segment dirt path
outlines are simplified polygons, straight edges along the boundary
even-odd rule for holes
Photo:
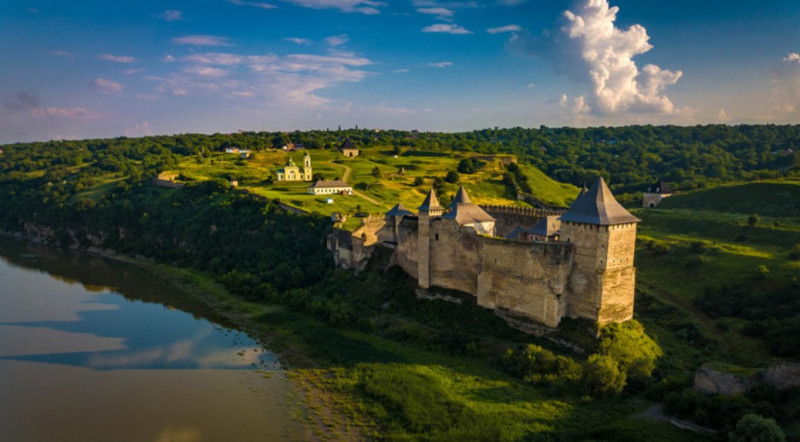
[[[384,203],[370,197],[363,193],[354,190],[353,194],[371,203],[381,207],[385,207]],[[344,174],[340,179],[346,183],[352,171],[350,167],[344,164],[336,163],[330,163],[344,168]]]
[[[376,200],[360,192],[354,190],[353,193],[355,195],[362,198],[363,199],[381,207],[385,207],[383,203]]]
[[[335,165],[340,166],[345,170],[343,175],[340,180],[346,183],[352,171],[350,167],[346,165],[337,163],[330,163]]]

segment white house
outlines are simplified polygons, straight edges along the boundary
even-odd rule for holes
[[[342,181],[316,181],[313,185],[308,188],[308,193],[315,195],[330,195],[335,194],[352,195],[352,187]]]

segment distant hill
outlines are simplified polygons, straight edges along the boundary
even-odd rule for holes
[[[728,185],[677,194],[664,200],[659,207],[665,209],[696,209],[701,210],[785,217],[800,216],[800,181],[770,181]]]

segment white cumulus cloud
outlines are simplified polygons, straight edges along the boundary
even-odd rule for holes
[[[800,112],[800,53],[790,53],[786,57],[782,58],[781,62],[773,71],[775,90],[776,95],[779,101],[779,108],[786,113],[793,113]]]
[[[488,33],[493,34],[509,32],[517,32],[521,30],[520,26],[516,25],[507,25],[505,26],[492,28],[488,28],[487,31]]]
[[[566,10],[565,15],[569,23],[562,30],[578,45],[583,60],[588,66],[590,79],[594,88],[591,98],[593,111],[600,114],[610,114],[629,111],[670,113],[674,110],[673,104],[668,97],[662,94],[664,87],[675,84],[682,75],[681,71],[672,72],[651,64],[645,65],[640,71],[633,60],[634,56],[647,52],[653,47],[648,42],[649,38],[644,27],[638,24],[630,26],[627,30],[621,30],[614,25],[619,7],[610,7],[607,0],[587,0],[574,12]]]
[[[673,114],[676,110],[671,100],[664,93],[665,88],[676,83],[682,77],[682,72],[663,69],[653,64],[648,64],[640,69],[632,58],[652,50],[646,30],[642,25],[635,24],[625,29],[616,28],[615,24],[619,7],[610,7],[608,0],[584,0],[573,9],[564,12],[564,24],[557,31],[545,31],[541,36],[513,35],[508,44],[509,50],[537,55],[552,63],[555,70],[576,81],[589,83],[592,87],[591,93],[577,98],[569,108],[580,114],[590,112],[596,115],[608,115],[632,113],[650,113]]]
[[[451,62],[437,62],[433,63],[429,63],[429,66],[438,68],[442,68],[452,66],[453,63]]]
[[[340,34],[342,35],[333,36],[326,38],[325,41],[327,45],[334,48],[346,44],[350,38],[345,34]]]
[[[30,111],[30,115],[35,118],[43,118],[47,117],[60,118],[79,120],[93,120],[101,118],[103,117],[96,112],[80,107],[64,108],[48,107],[46,108],[37,108]]]
[[[263,9],[274,9],[278,7],[270,3],[262,2],[253,2],[238,0],[230,0],[230,4],[231,3],[235,5],[245,6],[249,6],[258,8]]]
[[[107,79],[101,78],[97,78],[89,84],[94,89],[103,93],[113,95],[121,93],[123,88],[121,84]]]
[[[369,0],[284,0],[283,1],[300,6],[315,9],[338,9],[343,12],[353,13],[360,13],[368,15],[380,14],[379,7],[387,6],[384,2]]]
[[[454,14],[453,10],[441,7],[434,7],[432,8],[418,8],[416,11],[422,14],[433,15],[442,20],[448,21],[452,18]]]
[[[230,46],[228,39],[224,37],[213,36],[209,35],[188,35],[190,36],[176,37],[171,40],[173,44],[200,46]]]
[[[461,26],[453,24],[440,24],[442,23],[428,26],[423,28],[422,32],[429,33],[437,33],[460,34],[472,34],[472,32],[468,30]]]
[[[109,54],[102,54],[96,57],[101,60],[110,61],[120,63],[131,63],[136,61],[136,58],[131,56],[117,56]]]
[[[286,41],[301,45],[311,45],[312,41],[308,39],[302,38],[292,37],[291,37],[283,39]]]
[[[160,18],[166,21],[178,21],[183,20],[183,12],[179,10],[168,10],[159,15],[159,19]]]

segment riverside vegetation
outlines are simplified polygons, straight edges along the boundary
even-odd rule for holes
[[[669,411],[730,433],[744,415],[755,414],[775,419],[791,437],[798,436],[798,395],[761,388],[737,398],[707,398],[688,391],[694,369],[711,358],[757,370],[775,356],[797,359],[797,258],[800,248],[800,214],[771,206],[758,186],[766,186],[784,201],[800,201],[794,154],[788,152],[798,127],[751,126],[734,128],[712,126],[693,128],[657,128],[491,130],[462,134],[422,134],[362,131],[158,137],[4,145],[0,160],[0,228],[12,232],[37,230],[57,245],[106,248],[204,272],[245,301],[284,306],[251,313],[276,336],[275,346],[302,348],[316,362],[297,365],[301,382],[342,394],[346,400],[335,404],[365,435],[385,438],[470,439],[639,440],[645,435],[665,440],[704,438],[634,416],[649,401],[665,401]],[[410,278],[378,259],[361,275],[335,270],[323,241],[331,226],[322,204],[302,194],[306,187],[282,190],[270,181],[270,167],[285,160],[285,154],[261,150],[287,138],[319,148],[334,145],[337,136],[349,136],[367,152],[358,162],[339,163],[331,149],[311,150],[317,170],[331,178],[350,169],[361,192],[380,202],[417,191],[433,185],[452,193],[456,182],[464,182],[478,201],[503,202],[521,192],[550,205],[567,205],[578,189],[549,180],[535,165],[575,184],[591,175],[611,173],[617,190],[633,192],[638,179],[620,180],[638,162],[642,183],[650,182],[687,137],[693,147],[679,156],[695,171],[710,152],[725,151],[725,174],[686,177],[675,187],[698,190],[669,198],[659,209],[635,211],[643,220],[636,260],[639,270],[636,321],[602,328],[599,341],[586,336],[587,324],[567,320],[559,334],[588,351],[582,356],[508,328],[499,318],[475,306],[416,300]],[[190,184],[182,189],[162,189],[147,184],[150,177],[168,170]],[[231,145],[258,150],[252,161],[232,160],[217,151]],[[313,212],[297,216],[251,194],[276,198]],[[383,207],[347,200],[338,210],[382,211]],[[781,180],[709,188],[710,184],[766,177]],[[501,161],[503,155],[521,155],[515,167]],[[250,194],[232,189],[228,180],[235,177]],[[662,135],[657,148],[644,147],[646,139]],[[615,161],[614,152],[642,155]],[[767,144],[755,140],[757,134],[772,134]]]

